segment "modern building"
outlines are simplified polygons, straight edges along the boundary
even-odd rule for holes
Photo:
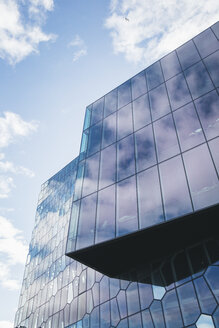
[[[126,328],[219,328],[219,239],[218,235],[219,203],[219,22],[212,26],[87,107],[79,156],[54,176],[42,185],[36,216],[15,323],[15,327],[42,328],[107,328],[111,327]]]

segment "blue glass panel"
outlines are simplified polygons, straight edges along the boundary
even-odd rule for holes
[[[109,328],[110,326],[110,313],[109,302],[107,302],[103,304],[100,307],[100,328]]]
[[[161,117],[170,112],[170,107],[168,98],[165,86],[165,84],[163,84],[158,87],[150,92],[149,93],[149,97],[151,108],[152,120],[155,120]]]
[[[111,322],[113,326],[116,326],[118,323],[120,319],[118,307],[117,301],[115,298],[110,301],[111,311]]]
[[[98,307],[94,309],[91,314],[90,321],[90,326],[93,328],[99,328],[99,307]]]
[[[191,103],[174,112],[173,114],[175,121],[176,126],[181,148],[183,152],[184,151],[187,150],[204,142],[205,140],[201,126],[197,115],[194,107],[193,103]]]
[[[139,313],[134,315],[130,317],[129,318],[129,328],[142,328],[142,323],[140,314]]]
[[[180,66],[178,58],[175,51],[172,52],[161,59],[161,64],[163,71],[165,79],[166,80],[167,80],[177,74],[181,72],[181,66]]]
[[[92,113],[91,118],[91,125],[92,125],[99,121],[103,118],[103,109],[104,101],[104,97],[102,97],[102,98],[93,103]]]
[[[149,307],[152,302],[153,298],[152,288],[150,284],[148,284],[138,283],[140,298],[141,309],[144,309]]]
[[[216,328],[219,327],[219,306],[215,312],[214,311],[213,320]]]
[[[94,306],[95,306],[99,305],[100,301],[100,294],[99,287],[99,283],[95,283],[92,289],[93,296]]]
[[[197,300],[193,285],[190,281],[184,285],[177,288],[178,295],[184,321],[184,324],[187,325],[193,324],[198,318],[200,314],[200,311]]]
[[[208,94],[202,97],[195,101],[195,103],[197,110],[199,116],[205,133],[208,140],[219,135],[219,109],[218,111],[219,105],[219,97],[216,91],[213,91]]]
[[[158,61],[146,69],[146,75],[148,87],[148,90],[150,90],[154,88],[163,82],[163,77],[161,69],[160,62]]]
[[[77,234],[78,218],[79,215],[80,201],[76,201],[78,202],[74,202],[73,204],[70,221],[69,228],[69,233],[67,247],[67,252],[73,251],[75,248],[75,242]]]
[[[82,293],[84,294],[80,294],[78,298],[78,320],[81,320],[85,314],[86,312],[86,293]]]
[[[218,87],[219,85],[219,51],[217,51],[217,52],[211,55],[204,59],[204,61],[206,65],[208,71],[216,87]]]
[[[139,214],[139,218],[140,228],[144,228],[161,222],[164,220],[162,204],[160,187],[157,169],[157,166],[142,172],[137,175],[138,187],[138,194]]]
[[[129,104],[128,105],[124,107],[118,111],[118,133],[117,138],[118,140],[124,137],[133,132],[133,128],[132,111],[132,106],[133,105]]]
[[[214,161],[214,163],[216,167],[218,173],[219,175],[219,138],[218,138],[211,140],[209,143],[210,150]]]
[[[119,236],[132,232],[138,229],[137,207],[136,190],[136,185],[135,176],[130,178],[129,178],[118,183],[117,186],[117,224],[117,230],[116,235]]]
[[[106,118],[103,122],[103,129],[102,146],[103,148],[115,142],[116,140],[116,113],[114,113]]]
[[[219,267],[217,266],[210,266],[207,270],[205,274],[205,277],[209,285],[214,296],[216,297],[218,303],[219,301],[219,278],[218,280],[219,274]]]
[[[102,150],[101,155],[100,174],[99,187],[100,189],[105,187],[115,182],[116,172],[116,145],[114,144]]]
[[[110,282],[110,298],[112,298],[116,296],[120,290],[120,286],[119,281],[118,279],[112,279],[111,277]]]
[[[128,81],[124,83],[120,86],[118,88],[118,108],[120,108],[129,103],[130,101],[131,103],[131,84],[129,79]]]
[[[177,49],[177,51],[183,70],[196,63],[201,59],[195,46],[192,40],[190,41],[189,41]]]
[[[102,120],[101,122],[91,127],[89,133],[89,139],[88,144],[87,155],[89,156],[100,150],[101,141],[102,127]]]
[[[181,158],[181,156],[177,156],[159,165],[160,168],[161,182],[164,204],[165,215],[167,220],[170,219],[181,216],[188,213],[192,211],[192,207],[187,183]]]
[[[77,176],[75,186],[74,200],[76,200],[80,198],[81,196],[82,185],[84,173],[85,163],[85,161],[78,163]]]
[[[194,282],[200,305],[202,312],[208,314],[212,314],[217,305],[217,304],[213,296],[204,279],[201,277],[202,278],[195,279]]]
[[[127,295],[127,301],[128,315],[130,315],[140,311],[140,305],[138,291],[138,287],[136,282],[132,282],[129,286],[126,291]]]
[[[89,130],[85,130],[87,131],[83,132],[81,141],[80,154],[80,160],[84,159],[86,155],[88,140],[88,134]]]
[[[127,316],[127,307],[126,300],[125,291],[121,290],[120,290],[119,294],[117,296],[118,305],[119,307],[120,317],[123,318]],[[126,325],[125,327],[127,327]]]
[[[185,71],[185,76],[189,86],[192,96],[194,99],[213,89],[214,87],[210,79],[209,75],[202,62],[199,62],[191,67]]]
[[[118,145],[117,152],[117,179],[119,180],[123,179],[135,173],[135,167],[134,146],[134,140],[133,135],[131,135],[127,137],[118,142],[117,147]]]
[[[150,107],[149,106],[148,94],[146,94],[133,101],[133,107],[134,125],[134,129],[135,131],[150,123],[151,121]]]
[[[211,28],[215,34],[218,39],[219,39],[219,21],[218,21],[213,25],[212,24]]]
[[[156,328],[165,328],[165,324],[164,321],[162,308],[161,303],[160,301],[154,300],[150,308],[151,313],[152,317],[154,323]]]
[[[163,305],[164,313],[165,320],[167,328],[179,328],[183,327],[183,324],[180,311],[178,302],[175,290],[171,290],[165,295],[162,301]]]
[[[132,99],[136,99],[137,98],[143,94],[147,92],[146,79],[145,75],[145,71],[142,71],[131,79],[132,93]]]
[[[168,92],[170,100],[171,105],[173,110],[174,110],[184,105],[192,100],[185,80],[183,76],[183,74],[180,74],[166,82]]]
[[[206,144],[204,144],[184,153],[183,156],[187,175],[192,197],[194,208],[197,210],[217,203],[219,199],[219,185],[217,175],[214,167],[208,150]]]
[[[96,200],[97,196],[96,193],[95,193],[81,200],[81,206],[79,220],[76,249],[84,248],[85,247],[93,244],[94,242],[94,228],[95,224],[96,204]]]
[[[90,127],[91,116],[92,106],[93,105],[91,105],[87,107],[86,110],[84,122],[84,125],[83,130],[85,130]]]
[[[211,29],[210,28],[197,35],[194,39],[194,41],[202,58],[207,56],[215,51],[219,49],[219,43]]]
[[[143,328],[154,328],[154,327],[151,316],[149,310],[146,310],[142,312],[142,318],[143,324]]]
[[[157,153],[159,162],[169,158],[179,153],[179,149],[178,142],[174,125],[172,115],[167,115],[167,116],[159,120],[154,123],[154,128],[156,144]]]
[[[149,167],[155,164],[156,162],[156,158],[154,140],[152,129],[152,125],[149,125],[144,128],[140,130],[135,133],[136,156],[137,171],[140,171]]]
[[[128,323],[127,319],[123,319],[123,321],[122,319],[117,327],[118,328],[127,328],[128,327]]]
[[[99,167],[99,158],[100,153],[95,153],[97,154],[90,156],[92,157],[87,158],[85,166],[84,178],[83,183],[82,195],[83,197],[97,190],[98,177]]]
[[[117,89],[115,89],[106,95],[105,96],[104,113],[104,117],[105,117],[114,112],[117,110]]]

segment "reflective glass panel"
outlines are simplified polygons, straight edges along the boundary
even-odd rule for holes
[[[185,80],[183,76],[183,74],[178,74],[177,76],[167,81],[166,83],[169,96],[171,105],[173,110],[174,110],[184,105],[192,100]]]
[[[99,123],[91,127],[89,133],[89,137],[87,153],[88,156],[91,155],[96,152],[100,150],[101,139],[102,129],[102,122]]]
[[[93,103],[92,113],[91,118],[91,125],[92,125],[101,120],[103,116],[103,111],[104,97],[102,97],[102,98]]]
[[[134,125],[134,130],[137,130],[141,128],[151,122],[150,108],[149,105],[148,94],[146,94],[133,101],[133,107]]]
[[[154,140],[152,129],[152,125],[149,125],[144,128],[136,132],[135,135],[136,155],[137,171],[140,171],[149,167],[155,164],[156,162],[156,158]]]
[[[178,302],[175,289],[171,291],[169,291],[164,297],[162,302],[163,304],[164,311],[164,315],[166,323],[167,328],[179,328],[183,327],[183,324],[180,311]]]
[[[209,143],[210,150],[214,161],[214,163],[216,167],[218,173],[219,175],[219,138],[218,138],[211,140]]]
[[[123,318],[127,316],[127,309],[126,298],[125,291],[121,290],[120,291],[117,296],[118,305],[119,307],[120,317]],[[127,327],[127,325],[123,326],[126,327]]]
[[[154,300],[150,308],[151,313],[152,317],[154,323],[156,328],[165,328],[165,326],[163,314],[161,303],[160,301]]]
[[[109,145],[115,142],[116,140],[116,113],[114,113],[106,118],[103,122],[103,132],[102,143],[102,147],[104,148]]]
[[[134,315],[133,315],[129,317],[129,328],[142,328],[142,323],[140,314],[139,313]]]
[[[131,79],[132,93],[132,99],[136,99],[137,98],[143,94],[147,92],[146,82],[145,71],[143,71],[138,74]]]
[[[111,322],[113,326],[116,326],[118,323],[120,319],[119,314],[118,305],[116,300],[115,298],[110,301],[111,311]]]
[[[110,313],[109,302],[105,302],[107,303],[101,304],[100,309],[100,328],[109,328],[110,326]]]
[[[130,315],[140,311],[140,308],[139,297],[137,284],[136,282],[132,282],[129,286],[126,291],[127,295],[127,299],[128,315]]]
[[[131,102],[131,84],[129,79],[128,81],[123,84],[122,85],[118,87],[118,108],[120,108],[122,107],[130,102]]]
[[[139,212],[139,216],[140,228],[144,228],[148,226],[162,222],[164,220],[162,204],[160,187],[159,182],[157,167],[152,168],[142,172],[137,175],[138,187],[138,196]]]
[[[219,39],[219,22],[218,21],[213,25],[212,24],[211,28],[215,34],[218,39]]]
[[[152,120],[155,120],[161,117],[170,112],[170,107],[168,98],[165,86],[165,84],[163,84],[158,87],[150,92],[149,93],[149,97],[150,101],[151,109]]]
[[[100,171],[99,188],[101,189],[115,182],[116,174],[116,145],[114,144],[102,150],[101,155]]]
[[[146,75],[148,87],[149,91],[150,90],[162,83],[164,81],[161,69],[160,62],[158,61],[146,69]]]
[[[196,63],[201,59],[195,46],[192,40],[189,41],[177,49],[177,52],[183,69],[185,69],[192,65]]]
[[[140,283],[138,283],[140,298],[141,309],[144,309],[150,307],[148,306],[152,303],[153,297],[152,288],[150,284]]]
[[[93,105],[91,105],[87,107],[86,110],[84,122],[84,125],[83,130],[85,130],[90,127],[91,116],[92,106]]]
[[[105,117],[117,110],[117,89],[114,89],[109,93],[105,95],[104,113],[104,117]]]
[[[175,51],[172,52],[161,59],[161,64],[163,71],[165,79],[166,80],[167,80],[180,72],[181,72],[181,68]]]
[[[127,137],[118,142],[117,147],[118,145],[117,152],[117,180],[120,180],[125,178],[135,173],[135,166],[134,145],[134,140],[133,135],[131,135]]]
[[[217,52],[211,55],[204,59],[204,64],[205,62],[208,71],[216,87],[218,87],[219,85],[219,51],[217,51]]]
[[[101,153],[98,153],[86,159],[85,170],[83,184],[82,196],[88,195],[89,194],[97,190],[98,177],[99,165],[99,154]]]
[[[194,41],[202,58],[205,57],[210,54],[219,49],[219,43],[213,32],[212,32],[210,28],[197,35],[194,39]]]
[[[202,312],[211,314],[215,309],[217,305],[215,300],[210,290],[203,277],[196,279],[194,281],[195,286]]]
[[[133,128],[132,113],[132,107],[131,103],[129,104],[118,111],[118,133],[117,138],[118,140],[133,132]]]
[[[117,220],[116,218],[117,224],[117,230],[116,235],[119,236],[132,232],[138,229],[137,207],[136,190],[136,180],[134,175],[133,177],[126,179],[121,182],[120,181],[117,185]]]
[[[142,318],[143,324],[143,328],[154,328],[153,321],[152,323],[151,315],[149,311],[150,310],[146,310],[142,312]]]

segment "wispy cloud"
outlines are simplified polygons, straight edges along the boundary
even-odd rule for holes
[[[13,181],[13,179],[14,178],[3,175],[0,175],[0,199],[3,199],[8,198],[8,197],[10,193],[12,188],[16,186],[15,185]]]
[[[0,321],[0,328],[13,328],[13,322],[5,321]]]
[[[67,45],[70,47],[74,47],[75,51],[73,53],[73,62],[75,62],[81,57],[86,55],[87,53],[87,48],[85,43],[84,40],[81,39],[79,35],[76,35],[72,41]]]
[[[184,0],[176,3],[171,0],[162,1],[162,0],[147,1],[137,0],[111,0],[110,16],[105,20],[105,27],[110,30],[115,54],[122,53],[128,61],[136,63],[142,62],[146,65],[150,64],[162,56],[174,49],[206,28],[217,21],[219,16],[219,5],[213,0],[206,1]]]
[[[1,161],[0,159],[0,174],[1,172],[5,173],[9,173],[20,174],[26,175],[26,176],[31,178],[35,176],[34,172],[31,170],[22,166],[15,166],[14,163],[7,161]]]

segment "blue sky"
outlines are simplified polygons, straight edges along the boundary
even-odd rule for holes
[[[78,155],[84,114],[86,106],[161,57],[217,21],[219,16],[219,7],[214,0],[183,0],[179,2],[171,0],[156,0],[152,1],[129,0],[0,0],[0,328],[12,328],[17,305],[28,245],[31,237],[38,195],[42,183]]]

